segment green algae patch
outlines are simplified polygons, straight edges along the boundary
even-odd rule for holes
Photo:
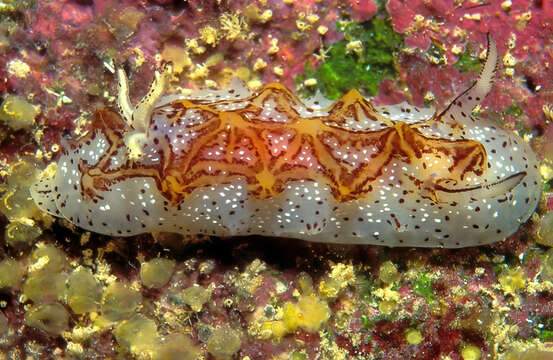
[[[30,327],[36,328],[44,331],[48,333],[59,335],[68,328],[69,315],[64,306],[58,303],[50,303],[48,304],[43,304],[33,307],[26,312],[24,318],[25,324]]]
[[[144,286],[148,288],[160,288],[164,286],[168,283],[172,276],[174,271],[175,266],[175,262],[171,260],[162,258],[156,258],[142,264],[141,267],[140,274],[141,280]]]
[[[200,286],[196,284],[192,286],[185,289],[182,294],[182,301],[189,306],[192,310],[197,312],[201,310],[203,306],[211,297],[211,291]]]
[[[378,288],[373,279],[370,279],[364,276],[359,276],[357,280],[355,285],[359,292],[359,297],[365,302],[372,302],[375,298],[375,290]]]
[[[102,314],[107,320],[114,321],[119,321],[130,318],[135,312],[142,302],[142,296],[140,292],[131,288],[127,285],[120,282],[114,282],[107,287],[102,299]]]
[[[36,117],[40,112],[40,106],[32,105],[23,97],[9,94],[7,94],[4,99],[4,100],[0,106],[0,121],[4,122],[15,131],[23,129],[27,130],[34,126]]]
[[[517,118],[523,114],[524,112],[524,110],[519,106],[515,103],[513,102],[506,108],[502,111],[506,114],[514,117]]]
[[[19,289],[24,277],[25,273],[25,267],[15,260],[11,259],[6,259],[0,262],[0,289],[9,288],[15,289]]]
[[[553,331],[549,330],[543,330],[541,331],[540,331],[538,336],[541,341],[544,342],[551,342],[553,339]]]
[[[534,329],[535,334],[536,332],[538,338],[543,342],[549,342],[553,341],[553,318],[550,318],[544,317],[540,319],[539,324],[540,325],[535,328]]]
[[[377,18],[363,23],[356,23],[338,24],[337,30],[344,33],[344,39],[333,44],[325,51],[324,61],[318,68],[314,69],[310,62],[306,63],[305,72],[295,79],[297,85],[302,85],[308,79],[315,79],[317,87],[327,99],[337,99],[351,89],[357,89],[366,92],[371,95],[376,95],[381,81],[386,78],[394,78],[398,75],[394,67],[395,55],[403,44],[403,40],[400,34],[394,32],[390,20]],[[308,90],[302,95],[310,95]]]
[[[66,299],[67,303],[75,314],[83,314],[89,312],[97,311],[102,297],[101,287],[100,286],[95,279],[91,271],[82,267],[75,270],[69,277],[67,282]]]
[[[114,331],[115,337],[119,345],[132,354],[140,358],[150,358],[157,343],[158,335],[157,326],[154,320],[148,318],[141,314],[135,314],[132,318],[125,320],[118,324]]]
[[[66,276],[60,273],[54,274],[46,272],[40,271],[31,274],[25,282],[23,289],[23,293],[34,302],[36,302],[59,300],[64,296]]]
[[[431,302],[435,299],[435,295],[433,291],[433,279],[426,273],[421,273],[414,284],[413,290],[416,294],[425,298],[427,302]]]
[[[479,72],[482,66],[482,64],[478,56],[472,53],[469,46],[467,46],[464,52],[460,54],[457,60],[453,65],[459,72],[466,73],[468,72],[475,73]]]
[[[215,359],[220,360],[231,359],[234,354],[238,352],[242,344],[241,336],[240,332],[228,326],[224,326],[216,329],[212,332],[207,343],[207,349],[209,353],[215,357]]]
[[[171,334],[163,338],[161,342],[156,349],[152,358],[154,360],[196,360],[200,358],[201,351],[193,343],[191,339],[183,334],[177,333],[175,334]]]

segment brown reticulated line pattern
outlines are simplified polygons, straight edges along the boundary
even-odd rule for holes
[[[425,136],[413,125],[391,120],[376,112],[372,104],[356,91],[350,91],[328,109],[326,116],[303,117],[298,113],[301,103],[290,91],[278,84],[271,84],[262,89],[259,93],[247,99],[217,101],[193,100],[179,100],[169,105],[172,110],[171,117],[176,122],[189,110],[202,115],[203,122],[187,126],[187,131],[196,135],[184,151],[174,152],[167,136],[153,139],[161,157],[160,164],[146,166],[132,159],[116,170],[109,170],[111,157],[124,149],[123,134],[126,130],[123,118],[109,109],[97,110],[93,126],[104,133],[110,145],[109,149],[96,165],[90,166],[83,161],[78,165],[82,174],[81,191],[93,199],[97,197],[97,190],[108,190],[110,185],[128,178],[139,177],[152,177],[163,195],[173,204],[177,204],[188,194],[200,187],[230,183],[238,179],[246,179],[248,193],[261,200],[282,193],[290,181],[309,180],[329,187],[336,200],[343,201],[364,197],[372,191],[374,180],[383,174],[383,170],[393,159],[409,164],[416,161],[425,169],[424,155],[429,155],[444,161],[449,159],[448,179],[461,182],[467,173],[481,175],[485,169],[486,155],[483,145],[475,141],[462,139],[455,141]],[[334,153],[335,148],[328,143],[338,144],[339,148],[351,151],[373,150],[368,161],[348,162]],[[349,119],[358,119],[362,116],[387,126],[377,131],[357,130],[344,126]],[[278,134],[291,134],[286,150],[273,153],[267,133]],[[279,122],[261,118],[265,102],[270,101],[285,120]],[[205,155],[205,149],[215,145],[223,147],[223,155],[216,159]],[[238,145],[248,147],[249,160],[240,159],[233,155]],[[232,105],[233,101],[248,104],[236,110],[226,111],[217,110],[223,105]],[[301,151],[309,153],[312,160],[309,166],[296,161]],[[413,183],[419,187],[428,186],[426,179],[417,179]]]

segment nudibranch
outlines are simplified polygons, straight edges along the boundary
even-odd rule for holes
[[[169,232],[223,236],[259,235],[295,238],[319,242],[455,248],[486,244],[502,240],[516,231],[533,213],[542,194],[536,155],[521,138],[490,121],[475,118],[472,111],[492,89],[498,55],[495,43],[489,38],[487,58],[477,81],[441,111],[415,107],[404,102],[393,106],[376,106],[354,89],[333,103],[320,96],[303,102],[283,86],[271,83],[254,94],[236,82],[224,90],[201,90],[190,95],[164,95],[168,82],[169,69],[157,73],[149,91],[136,106],[131,105],[127,76],[119,69],[118,111],[103,108],[95,113],[91,132],[77,140],[64,140],[62,153],[55,167],[51,167],[31,190],[35,202],[43,210],[87,230],[115,236],[129,236],[150,232]]]

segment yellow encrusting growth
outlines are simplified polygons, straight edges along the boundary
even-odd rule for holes
[[[315,332],[319,330],[323,324],[327,321],[330,316],[330,311],[326,302],[318,298],[315,295],[301,296],[296,304],[292,304],[291,302],[287,302],[284,307],[284,312],[283,321],[289,331],[294,332],[298,327],[309,332]]]
[[[221,29],[224,33],[225,38],[232,41],[245,38],[249,29],[249,27],[244,18],[238,13],[224,13],[219,17],[219,21]]]
[[[320,297],[315,293],[311,277],[307,273],[302,273],[298,276],[297,283],[298,289],[294,290],[293,294],[298,299],[295,301],[287,301],[280,306],[267,305],[265,308],[258,308],[255,312],[251,323],[248,329],[248,333],[261,339],[272,339],[277,342],[284,336],[299,330],[310,332],[315,332],[320,331],[330,318],[331,313],[327,301]]]
[[[327,322],[330,316],[330,310],[327,303],[313,294],[301,296],[296,303],[290,302],[286,302],[283,306],[281,320],[269,321],[262,324],[262,331],[268,331],[273,338],[279,339],[283,336],[294,332],[299,329],[309,332],[315,332],[319,331],[323,324]]]
[[[259,23],[265,23],[271,20],[272,19],[273,13],[271,9],[262,10],[255,4],[251,4],[246,7],[245,12],[245,16],[251,21]]]
[[[185,69],[189,68],[192,64],[188,51],[186,48],[174,45],[166,44],[163,49],[161,53],[163,60],[173,63],[173,70],[175,74],[179,74]]]
[[[401,294],[391,288],[392,284],[387,287],[383,288],[378,288],[374,293],[380,300],[378,307],[379,311],[386,315],[390,314],[395,311],[399,303],[401,298]]]
[[[209,69],[207,65],[205,64],[194,64],[192,67],[191,71],[188,75],[188,77],[192,80],[197,80],[206,78],[209,74]]]
[[[257,58],[253,66],[253,70],[256,71],[264,69],[267,65],[267,63],[261,58]]]
[[[271,55],[275,54],[280,50],[278,44],[278,40],[277,38],[273,38],[270,42],[270,46],[268,50],[267,49],[267,53]]]
[[[198,43],[198,39],[186,39],[185,42],[187,48],[195,54],[203,54],[206,50],[206,48]]]
[[[399,280],[400,276],[400,274],[399,274],[396,266],[393,262],[389,261],[384,261],[386,262],[382,263],[380,267],[379,278],[382,282],[386,284],[390,284],[394,282]]]
[[[523,268],[516,268],[514,269],[507,269],[501,272],[498,278],[498,281],[502,287],[504,292],[507,294],[513,294],[520,290],[524,288],[526,283],[526,277]]]
[[[9,73],[19,78],[25,78],[30,74],[31,70],[29,65],[23,61],[19,59],[15,59],[8,62],[7,67]]]
[[[218,35],[217,30],[213,27],[209,25],[205,26],[199,30],[200,39],[205,43],[209,45],[214,46],[217,44],[218,39]]]
[[[319,293],[321,297],[329,299],[330,298],[334,298],[338,296],[340,292],[348,286],[355,283],[356,279],[354,268],[352,264],[346,265],[348,264],[339,263],[335,264],[331,264],[331,272],[328,279],[322,280],[319,284]]]

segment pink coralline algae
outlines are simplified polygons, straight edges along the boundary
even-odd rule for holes
[[[552,136],[553,62],[553,4],[549,1],[495,1],[479,4],[469,1],[355,1],[312,0],[202,1],[61,0],[57,1],[3,1],[0,11],[0,269],[0,357],[54,359],[134,358],[139,359],[339,359],[544,359],[552,356],[553,324],[553,255],[551,233],[553,158]],[[381,82],[373,102],[384,105],[409,100],[413,105],[440,108],[473,82],[484,59],[487,32],[497,41],[500,61],[493,91],[478,110],[479,115],[517,132],[534,147],[540,158],[539,170],[545,184],[543,200],[528,224],[504,241],[490,246],[459,249],[403,249],[374,246],[315,244],[288,239],[195,237],[158,232],[126,238],[89,233],[39,211],[30,200],[29,186],[37,179],[38,168],[58,159],[63,137],[89,137],[95,111],[116,106],[116,70],[123,68],[129,76],[132,105],[145,94],[155,70],[164,60],[173,62],[176,70],[168,92],[187,94],[200,87],[221,88],[237,77],[253,92],[274,81],[293,89],[308,60],[315,67],[331,63],[332,46],[342,39],[348,61],[363,59],[365,38],[338,31],[355,21],[389,19],[400,40],[391,55],[395,75]],[[298,83],[298,90],[317,89],[317,79],[307,78]]]
[[[354,21],[361,22],[366,21],[370,19],[377,13],[378,9],[378,5],[372,0],[350,0],[350,4],[352,8],[352,13]]]
[[[499,1],[477,6],[468,2],[452,9],[448,1],[412,1],[405,3],[395,0],[389,0],[386,6],[391,15],[395,30],[405,35],[406,48],[427,50],[433,42],[444,52],[444,63],[453,64],[466,49],[478,56],[483,49],[473,46],[481,43],[486,33],[492,34],[497,41],[499,52],[504,55],[501,60],[504,72],[509,77],[500,86],[508,98],[524,110],[524,122],[530,127],[542,127],[545,119],[541,107],[552,100],[550,80],[553,75],[551,67],[546,66],[552,55],[546,40],[550,37],[553,21],[550,2],[516,1]],[[448,83],[454,84],[464,77],[450,73],[440,74],[439,72],[426,77],[436,83]],[[490,108],[498,111],[507,107],[504,98],[488,99]],[[406,67],[405,72],[409,77],[414,71]],[[439,99],[449,96],[442,97],[436,88],[434,94]],[[418,82],[423,87],[428,81]],[[409,80],[405,80],[409,83],[417,83]]]

